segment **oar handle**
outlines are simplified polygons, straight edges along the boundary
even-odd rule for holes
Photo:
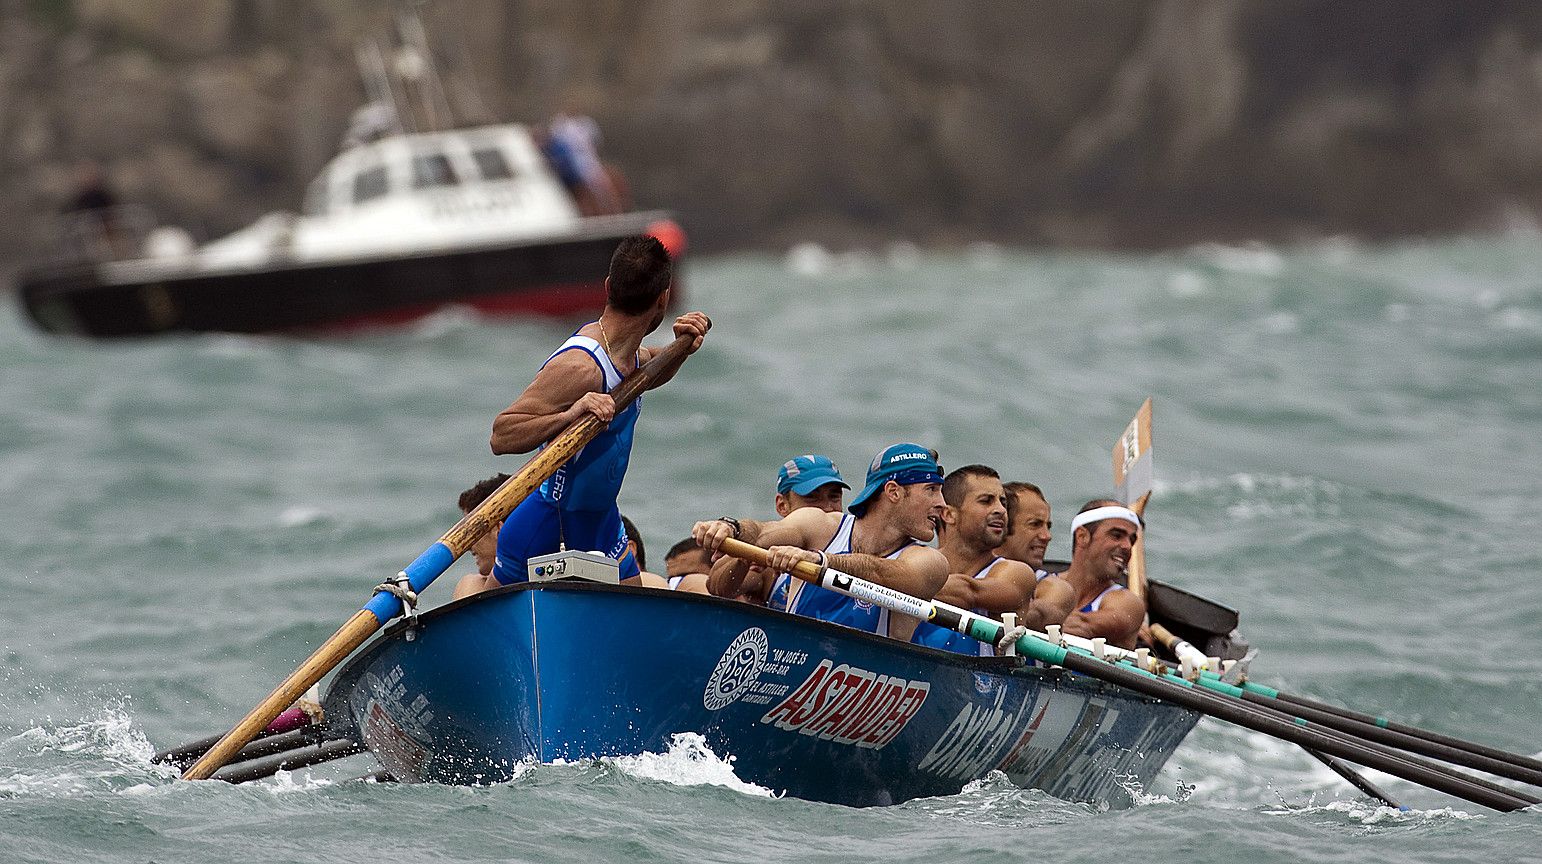
[[[479,539],[512,512],[533,491],[605,428],[606,423],[587,413],[550,442],[509,479],[399,573],[413,592],[421,592]],[[208,779],[297,698],[327,674],[377,630],[401,611],[402,601],[394,594],[381,590],[282,683],[183,774],[183,779]],[[632,372],[611,393],[618,413],[661,378],[665,371],[683,361],[696,337],[685,333],[657,353],[648,363]]]

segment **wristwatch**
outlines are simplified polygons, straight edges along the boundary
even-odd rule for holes
[[[717,521],[723,522],[729,525],[732,531],[734,539],[738,540],[742,538],[742,527],[738,520],[730,516],[719,516]]]

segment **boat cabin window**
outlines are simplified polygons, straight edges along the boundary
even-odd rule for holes
[[[445,185],[454,185],[459,182],[448,159],[442,152],[426,151],[413,154],[412,165],[413,188],[420,188]]]
[[[355,177],[353,187],[353,203],[359,204],[384,195],[388,192],[389,187],[386,167],[381,164],[361,170]]]
[[[481,148],[472,150],[472,156],[483,179],[490,180],[512,179],[514,175],[512,170],[504,156],[499,150],[491,148]]]

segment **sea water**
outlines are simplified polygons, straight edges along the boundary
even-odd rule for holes
[[[1372,772],[1411,812],[1376,807],[1295,746],[1206,719],[1129,811],[1100,811],[987,777],[953,796],[862,810],[789,799],[737,777],[733,758],[685,734],[664,754],[525,768],[511,783],[476,789],[347,782],[372,768],[367,756],[242,786],[185,782],[148,759],[155,750],[230,727],[366,600],[371,590],[456,522],[459,491],[523,459],[489,454],[490,418],[511,402],[571,324],[485,321],[454,310],[407,329],[328,338],[196,336],[105,344],[41,336],[9,303],[0,328],[0,861],[1079,861],[1535,861],[1542,814],[1499,814]],[[1067,557],[1069,517],[1083,501],[1111,493],[1111,446],[1143,399],[1155,397],[1156,489],[1148,513],[1150,575],[1239,608],[1262,682],[1526,754],[1542,751],[1542,518],[1542,241],[1528,233],[1381,247],[1329,241],[1296,247],[1202,247],[1156,254],[799,247],[784,254],[696,258],[685,273],[686,302],[715,321],[705,347],[646,401],[621,508],[641,527],[652,569],[698,517],[770,515],[776,466],[796,453],[828,453],[856,486],[874,452],[901,439],[936,446],[946,467],[981,462],[1046,489],[1057,525],[1051,556]],[[444,602],[467,560],[424,595],[428,606]]]

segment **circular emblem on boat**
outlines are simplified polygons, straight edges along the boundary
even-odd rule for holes
[[[708,681],[703,696],[704,705],[708,710],[716,711],[726,707],[739,699],[757,679],[768,654],[768,638],[761,628],[749,628],[738,635],[721,656]]]

